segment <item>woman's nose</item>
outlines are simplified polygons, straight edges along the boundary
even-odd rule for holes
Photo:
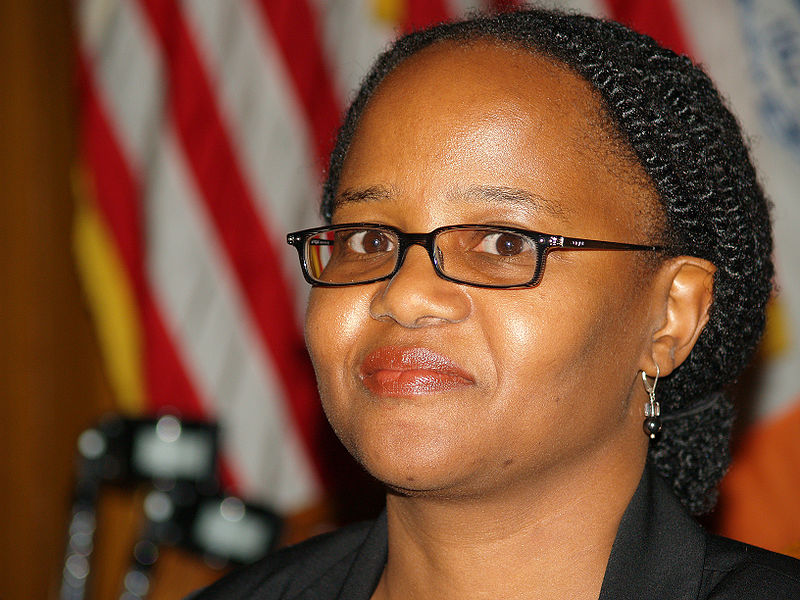
[[[379,320],[393,320],[403,327],[414,328],[461,322],[470,315],[472,308],[471,298],[464,286],[444,280],[437,275],[426,250],[422,246],[415,245],[408,249],[404,262],[394,277],[381,285],[376,292],[371,302],[370,309],[371,316]]]

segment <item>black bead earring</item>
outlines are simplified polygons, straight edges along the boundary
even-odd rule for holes
[[[656,373],[651,386],[648,382],[644,369],[641,373],[644,386],[649,396],[649,401],[645,403],[644,409],[645,417],[643,424],[643,431],[653,440],[661,430],[662,426],[660,415],[660,405],[655,399],[655,392],[660,372],[658,365],[656,363]]]

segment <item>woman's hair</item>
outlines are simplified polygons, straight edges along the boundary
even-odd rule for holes
[[[467,43],[483,39],[527,50],[565,64],[595,88],[621,137],[649,176],[662,204],[661,233],[669,255],[689,255],[707,259],[716,266],[710,319],[686,361],[657,385],[664,425],[661,435],[650,445],[649,458],[690,511],[697,514],[710,510],[716,500],[715,487],[729,464],[729,441],[734,411],[722,388],[736,378],[752,356],[765,326],[765,307],[770,295],[773,271],[769,205],[760,186],[738,124],[706,74],[684,56],[680,56],[620,24],[576,14],[535,9],[489,16],[480,16],[461,22],[440,25],[401,37],[379,57],[358,91],[336,140],[323,192],[322,215],[329,220],[344,160],[365,107],[382,80],[405,59],[436,42]]]

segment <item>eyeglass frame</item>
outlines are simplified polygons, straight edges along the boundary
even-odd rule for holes
[[[362,222],[355,222],[306,229],[287,233],[286,242],[297,250],[304,278],[310,285],[318,287],[346,287],[369,284],[392,279],[404,264],[408,250],[414,245],[419,245],[427,251],[435,272],[440,278],[457,284],[489,289],[505,289],[532,288],[538,286],[542,279],[547,255],[554,250],[583,250],[664,251],[664,247],[656,245],[646,245],[553,235],[520,228],[486,224],[458,224],[439,227],[427,233],[407,233],[391,225]],[[521,284],[503,285],[482,284],[456,279],[442,272],[435,253],[435,240],[442,232],[470,228],[488,229],[525,236],[533,242],[537,249],[542,248],[538,254],[533,279]],[[363,281],[337,283],[318,281],[311,276],[306,258],[306,242],[308,238],[319,233],[344,229],[373,229],[389,231],[397,237],[398,243],[396,263],[394,268],[389,274]]]

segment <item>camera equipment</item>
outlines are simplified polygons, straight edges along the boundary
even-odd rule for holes
[[[269,510],[250,505],[238,498],[220,493],[217,477],[217,426],[211,423],[182,421],[170,414],[159,418],[145,419],[109,418],[82,433],[78,441],[77,477],[71,515],[60,596],[61,600],[82,600],[86,597],[96,526],[97,501],[102,485],[132,486],[148,482],[153,488],[144,499],[144,521],[139,538],[134,545],[131,563],[124,579],[121,599],[138,600],[146,597],[150,586],[150,572],[157,560],[161,544],[178,545],[200,553],[216,566],[248,563],[266,554],[275,544],[281,520]]]

